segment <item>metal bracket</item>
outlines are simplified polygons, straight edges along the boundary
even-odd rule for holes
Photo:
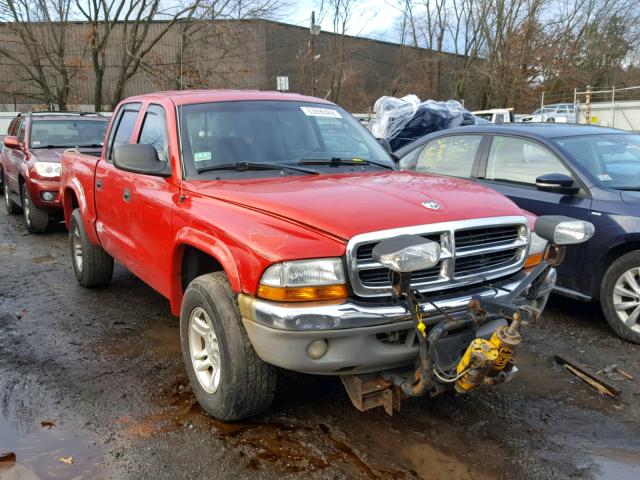
[[[353,404],[358,410],[362,412],[381,406],[383,407],[388,415],[392,416],[395,411],[400,411],[401,399],[401,394],[400,389],[390,382],[380,377],[372,375],[342,375],[341,380],[347,393]]]

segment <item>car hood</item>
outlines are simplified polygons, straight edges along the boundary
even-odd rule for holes
[[[624,202],[631,205],[640,205],[640,191],[621,191],[621,197]]]
[[[185,183],[185,188],[205,196],[240,205],[317,229],[344,239],[349,239],[356,234],[408,226],[485,217],[525,215],[511,200],[493,190],[471,181],[407,171],[378,173],[308,176],[292,176],[284,178],[257,179],[240,181],[193,181]],[[438,208],[433,204],[424,206],[430,202],[437,202]]]
[[[40,149],[33,149],[29,150],[29,154],[34,160],[39,161],[56,163],[60,163],[62,155],[65,151],[69,149],[67,146],[62,148]],[[97,151],[102,149],[102,147],[88,147],[84,148],[77,148],[78,152],[84,153],[92,151]]]

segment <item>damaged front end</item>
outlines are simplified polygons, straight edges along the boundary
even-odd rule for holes
[[[452,388],[461,393],[467,393],[486,385],[494,385],[511,380],[518,371],[513,358],[514,352],[522,342],[520,327],[539,318],[556,278],[555,267],[563,261],[566,245],[587,241],[593,234],[593,227],[590,223],[559,216],[539,217],[535,227],[535,233],[548,242],[542,260],[522,281],[509,291],[496,287],[496,296],[475,296],[470,300],[464,313],[451,313],[441,309],[425,295],[411,288],[411,275],[413,271],[423,270],[437,264],[439,260],[440,248],[438,244],[418,235],[402,235],[382,241],[372,250],[375,260],[390,269],[394,299],[411,315],[419,348],[419,355],[412,370],[398,369],[363,375],[345,375],[340,378],[355,407],[362,411],[381,406],[390,414],[399,409],[402,397],[434,396]],[[427,306],[434,307],[438,315],[426,315]]]

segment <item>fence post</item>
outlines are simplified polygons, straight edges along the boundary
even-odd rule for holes
[[[545,122],[544,113],[544,91],[542,91],[541,96],[541,109],[540,114],[541,118],[541,122]]]
[[[612,88],[612,101],[611,99],[612,105],[612,123],[611,127],[615,128],[616,105],[615,102],[615,84]]]
[[[591,86],[587,84],[586,88],[585,97],[585,119],[587,124],[590,125],[591,123]]]

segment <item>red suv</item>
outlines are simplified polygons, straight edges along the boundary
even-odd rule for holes
[[[62,219],[62,205],[59,193],[60,159],[63,151],[72,147],[90,154],[92,149],[99,156],[108,119],[100,114],[63,112],[35,112],[20,114],[12,121],[3,142],[4,146],[0,155],[0,182],[3,188],[6,208],[9,214],[17,213],[22,208],[27,228],[31,233],[40,233],[46,231],[52,219]]]

